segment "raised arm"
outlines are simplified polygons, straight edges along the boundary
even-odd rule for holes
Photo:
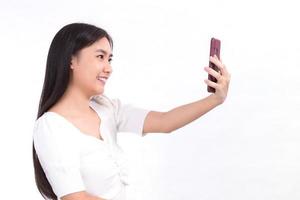
[[[97,197],[92,195],[84,191],[80,191],[82,192],[77,192],[66,195],[60,198],[63,200],[107,200],[99,197]]]
[[[189,123],[200,117],[217,106],[221,104],[225,101],[228,91],[229,84],[231,75],[230,75],[222,61],[216,57],[210,57],[210,61],[217,65],[220,69],[220,73],[217,72],[210,68],[206,67],[204,68],[206,72],[217,78],[217,84],[209,80],[205,80],[206,84],[216,89],[216,92],[203,99],[177,107],[167,112],[161,112],[151,111],[147,116],[144,123],[144,128],[143,132],[145,136],[146,133],[153,133],[157,132],[164,133],[169,133],[188,124]]]

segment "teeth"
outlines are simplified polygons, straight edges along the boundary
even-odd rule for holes
[[[102,81],[105,82],[106,82],[106,78],[98,77],[97,78],[97,79]]]

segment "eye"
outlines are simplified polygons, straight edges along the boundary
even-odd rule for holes
[[[102,59],[104,58],[104,55],[100,55],[96,56],[96,57],[100,58],[99,57]]]
[[[107,61],[109,61],[110,64],[112,62],[112,58],[111,58]]]

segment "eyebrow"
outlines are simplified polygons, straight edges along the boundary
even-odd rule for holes
[[[101,52],[106,55],[108,54],[107,51],[106,51],[102,49],[97,49],[96,52]],[[113,57],[113,54],[110,54],[109,57]]]

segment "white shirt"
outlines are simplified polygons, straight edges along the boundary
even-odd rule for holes
[[[40,117],[35,122],[33,134],[34,146],[42,167],[51,186],[58,198],[73,192],[85,191],[93,195],[110,200],[126,200],[125,186],[128,185],[128,172],[126,156],[120,147],[117,143],[117,132],[133,132],[142,137],[144,119],[150,110],[136,107],[129,104],[122,104],[118,98],[114,99],[109,99],[105,94],[93,96],[90,100],[90,107],[94,109],[101,118],[100,131],[103,141],[97,138],[83,133],[74,125],[64,117],[54,112],[46,112]]]

